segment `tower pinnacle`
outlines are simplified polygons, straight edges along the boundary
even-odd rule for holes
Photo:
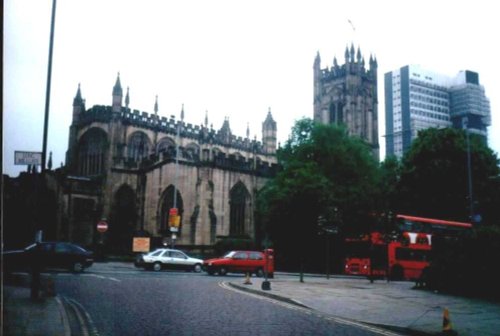
[[[154,107],[154,111],[156,116],[158,115],[158,95],[156,95]]]

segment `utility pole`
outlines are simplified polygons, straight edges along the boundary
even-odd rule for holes
[[[176,145],[175,167],[174,184],[173,206],[170,210],[169,215],[169,221],[170,231],[172,232],[171,239],[172,248],[176,247],[175,246],[176,232],[177,234],[180,223],[180,218],[177,207],[177,194],[178,172],[179,150],[180,134],[180,130],[183,119],[183,108],[182,106],[181,119],[177,124]]]
[[[467,154],[467,162],[468,184],[468,188],[469,210],[469,217],[471,222],[474,222],[473,196],[472,184],[471,161],[470,148],[470,144],[468,124],[468,117],[463,117],[462,120],[462,124],[466,134]]]
[[[53,0],[52,11],[51,26],[49,46],[48,65],[47,83],[46,90],[45,114],[44,119],[43,143],[42,154],[42,161],[41,166],[42,174],[45,172],[46,168],[47,146],[48,130],[49,113],[50,99],[51,85],[52,63],[53,48],[54,32],[55,23],[56,5],[56,0]]]

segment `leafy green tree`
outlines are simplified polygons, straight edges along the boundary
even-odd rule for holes
[[[259,208],[263,221],[267,227],[278,253],[285,251],[288,258],[297,260],[304,256],[299,254],[305,249],[310,256],[323,250],[323,244],[320,244],[318,234],[318,218],[322,215],[328,225],[338,225],[341,233],[351,233],[364,230],[369,223],[369,214],[374,208],[378,190],[378,176],[377,163],[373,157],[370,148],[360,139],[349,136],[344,128],[332,125],[315,124],[311,119],[301,119],[294,125],[291,136],[277,155],[282,168],[274,180],[270,181],[259,195]]]
[[[396,223],[392,220],[395,215],[394,211],[396,210],[399,198],[398,186],[401,175],[401,163],[396,156],[388,156],[380,165],[379,172],[380,176],[380,180],[379,190],[380,196],[377,203],[377,212],[374,214],[378,216],[378,229],[382,232],[389,232],[396,229],[392,226]]]
[[[439,218],[470,221],[470,215],[468,183],[467,146],[465,131],[447,128],[445,129],[428,129],[420,132],[409,151],[403,156],[401,178],[398,185],[399,200],[398,211],[410,214]],[[491,178],[499,175],[499,160],[492,151],[479,136],[471,135],[470,141],[471,170],[474,211],[481,214],[484,222],[493,223],[498,222],[499,216],[498,203],[494,206],[494,202],[498,200],[498,188],[494,188],[494,184]]]

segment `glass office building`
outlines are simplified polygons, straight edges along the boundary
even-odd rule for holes
[[[468,70],[460,72],[456,77],[450,77],[427,70],[415,65],[408,65],[394,71],[386,73],[384,79],[385,83],[386,141],[386,155],[402,156],[422,129],[451,127],[462,128],[465,123],[471,132],[482,135],[486,140],[487,128],[491,123],[489,99],[485,96],[484,88],[479,84],[479,74]]]

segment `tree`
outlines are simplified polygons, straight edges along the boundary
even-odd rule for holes
[[[301,258],[299,251],[307,250],[311,256],[320,251],[318,239],[318,219],[321,215],[328,223],[342,226],[338,229],[345,234],[363,230],[368,223],[368,215],[374,208],[377,190],[378,176],[377,163],[371,154],[370,148],[361,139],[349,136],[345,129],[339,126],[315,124],[311,119],[301,119],[294,125],[290,138],[278,153],[278,158],[281,168],[275,179],[269,182],[259,195],[259,205],[260,217],[268,228],[278,253],[286,251],[286,258],[297,260]]]
[[[468,194],[467,145],[465,131],[448,128],[444,129],[429,129],[421,131],[409,151],[403,156],[401,178],[398,184],[399,202],[398,207],[400,212],[430,217],[466,221],[471,221]],[[484,222],[498,222],[499,217],[498,202],[496,207],[493,202],[498,199],[498,188],[494,188],[491,177],[499,175],[498,158],[479,136],[471,135],[470,140],[471,169],[474,211],[481,212]]]

